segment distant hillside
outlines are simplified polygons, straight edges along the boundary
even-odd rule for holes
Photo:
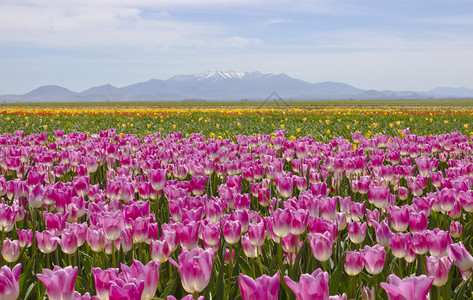
[[[77,101],[180,101],[190,99],[214,101],[237,100],[264,100],[275,91],[286,101],[297,100],[340,100],[351,99],[355,100],[372,99],[410,99],[433,98],[473,98],[473,89],[441,87],[426,92],[408,91],[395,91],[387,90],[381,91],[360,89],[344,83],[334,82],[309,83],[289,76],[283,73],[279,74],[265,74],[258,72],[227,72],[212,70],[203,73],[191,75],[176,75],[166,80],[154,79],[119,88],[109,84],[90,88],[84,91],[77,93],[63,87],[52,85],[43,86],[23,95],[6,95],[0,96],[1,102],[62,101],[66,102]]]

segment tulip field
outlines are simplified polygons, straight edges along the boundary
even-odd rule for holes
[[[137,299],[256,299],[353,299],[374,300],[473,299],[473,106],[383,105],[345,106],[300,104],[289,107],[266,107],[233,105],[94,105],[89,106],[59,105],[0,105],[0,299],[102,300]]]

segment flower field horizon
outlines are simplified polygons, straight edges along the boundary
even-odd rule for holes
[[[290,107],[219,106],[215,107],[186,105],[160,107],[132,106],[12,106],[0,107],[0,250],[0,299],[256,299],[473,299],[473,150],[472,109],[467,106],[335,106],[317,107],[302,105]]]

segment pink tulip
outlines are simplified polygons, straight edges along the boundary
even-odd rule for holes
[[[277,300],[278,296],[280,280],[280,276],[279,271],[272,277],[265,275],[263,275],[255,280],[248,276],[244,275],[240,273],[239,280],[239,285],[241,293],[242,300]]]
[[[388,206],[388,204],[392,201],[393,201],[394,196],[390,193],[390,191],[389,187],[383,187],[369,186],[368,195],[369,202],[374,204],[377,208],[382,209]]]
[[[350,239],[353,243],[358,244],[362,243],[364,240],[366,235],[367,225],[366,223],[362,223],[355,221],[356,222],[352,222],[348,223],[348,230]]]
[[[78,247],[78,240],[75,232],[74,232],[70,230],[64,230],[61,235],[61,239],[59,243],[63,252],[70,255],[71,254],[75,253]]]
[[[427,215],[423,212],[419,212],[421,213],[410,213],[409,218],[409,226],[412,233],[419,233],[424,231],[427,230],[428,226],[428,222]]]
[[[53,233],[52,233],[48,231],[45,231],[41,232],[36,232],[36,235],[35,235],[37,242],[38,249],[43,253],[47,254],[52,252],[56,249],[57,245],[60,240],[57,236],[56,232],[54,230]]]
[[[450,234],[452,237],[453,238],[457,238],[461,237],[462,230],[462,226],[460,222],[452,221],[450,225]]]
[[[248,258],[255,258],[258,256],[259,248],[262,248],[251,244],[247,233],[246,235],[242,236],[241,239],[241,243],[243,250],[245,254]]]
[[[192,176],[191,179],[191,190],[194,195],[201,195],[203,194],[205,190],[205,186],[208,179],[208,177],[206,176]]]
[[[402,186],[400,188],[399,186],[398,192],[398,196],[400,200],[407,200],[408,196],[409,196],[409,192],[407,188]]]
[[[161,264],[167,261],[171,253],[171,250],[167,241],[158,241],[160,240],[154,241],[152,240],[150,243],[150,254],[152,259],[156,261],[159,261]]]
[[[75,280],[77,276],[78,272],[78,268],[69,266],[63,269],[56,265],[53,270],[43,269],[43,274],[37,274],[38,279],[42,281],[46,288],[47,293],[49,299],[54,300],[73,300],[74,296],[74,290]]]
[[[227,264],[228,265],[230,261],[230,252],[229,248],[226,248],[225,251],[225,256],[224,260],[225,264]],[[232,249],[232,261],[235,261],[235,251],[236,250]]]
[[[355,202],[350,202],[349,207],[349,212],[352,220],[354,221],[358,221],[364,218],[365,210],[366,202],[359,203]]]
[[[473,258],[469,252],[466,249],[462,242],[461,241],[458,243],[454,244],[450,244],[449,250],[448,251],[448,255],[449,257],[455,264],[460,270],[465,271],[470,269],[473,268]]]
[[[292,196],[294,183],[292,178],[291,176],[283,175],[276,175],[274,181],[276,185],[278,191],[282,198],[288,198]]]
[[[104,232],[102,228],[95,229],[91,228],[88,228],[86,236],[86,240],[92,251],[98,253],[104,250],[105,244],[105,240],[106,238]]]
[[[109,300],[110,288],[111,283],[119,277],[119,270],[115,268],[110,268],[106,270],[103,270],[99,268],[92,268],[92,273],[94,277],[94,282],[96,294],[98,295],[101,300]]]
[[[382,282],[380,285],[386,292],[390,300],[399,300],[403,299],[408,300],[423,300],[427,299],[427,295],[432,284],[435,278],[423,275],[416,277],[410,277],[405,279],[401,279],[392,273],[388,278],[389,283]]]
[[[68,214],[64,215],[61,212],[54,214],[48,212],[44,212],[43,215],[44,220],[45,218],[46,224],[46,225],[49,231],[56,230],[57,230],[58,234],[61,234],[65,227],[66,221],[68,217]]]
[[[156,192],[161,191],[164,187],[166,180],[167,171],[163,169],[157,169],[155,170],[150,170],[148,173],[149,180],[153,188]]]
[[[133,243],[137,244],[145,242],[148,240],[149,228],[149,224],[150,222],[149,218],[145,218],[139,217],[134,220],[132,228]]]
[[[363,248],[362,252],[364,261],[365,268],[368,273],[375,275],[379,274],[383,270],[386,256],[386,251],[381,245],[377,244],[371,247],[367,245]]]
[[[124,252],[128,252],[132,249],[133,243],[132,233],[132,229],[127,227],[125,227],[121,229],[120,238],[115,241],[115,246],[118,251],[121,247],[122,248]]]
[[[265,226],[264,222],[258,222],[260,223],[252,224],[250,222],[248,229],[248,237],[251,244],[255,246],[261,246],[264,244],[265,238]]]
[[[21,230],[17,229],[17,231],[19,242],[21,248],[25,247],[29,247],[32,245],[33,239],[33,233],[31,229],[23,229]]]
[[[427,236],[423,233],[417,233],[413,235],[411,241],[411,246],[413,250],[416,254],[421,255],[425,254],[428,250]]]
[[[200,222],[188,221],[184,222],[186,223],[179,223],[180,225],[177,229],[179,239],[181,246],[186,248],[189,250],[197,246],[199,239],[199,234]]]
[[[17,213],[14,208],[13,206],[5,205],[7,204],[0,203],[0,231],[6,232],[10,232],[13,228],[15,224],[15,221]]]
[[[229,244],[233,244],[237,243],[240,239],[242,231],[242,225],[239,221],[222,218],[221,221],[222,226],[222,230],[225,241]]]
[[[398,234],[393,234],[390,239],[390,247],[394,256],[397,258],[404,258],[407,253],[411,238],[409,233],[404,234],[402,233],[396,233]]]
[[[427,231],[427,240],[429,251],[431,255],[437,257],[437,258],[445,256],[448,254],[448,247],[452,242],[450,235],[447,231],[444,231],[436,228],[432,231]]]
[[[121,269],[123,273],[126,282],[132,282],[132,279],[136,279],[138,282],[143,280],[144,284],[144,288],[142,294],[141,299],[149,300],[153,298],[156,292],[158,286],[159,280],[159,271],[160,263],[153,260],[151,261],[145,266],[139,261],[133,260],[132,266],[129,267],[121,263]]]
[[[376,298],[375,288],[373,286],[370,290],[368,287],[363,286],[362,289],[362,300],[375,300]]]
[[[315,258],[319,261],[323,262],[328,260],[332,254],[332,249],[333,243],[332,236],[328,231],[323,234],[315,233],[308,236],[312,252]]]
[[[279,208],[275,211],[272,211],[271,216],[272,214],[272,227],[273,231],[277,236],[282,238],[286,236],[290,233],[291,229],[292,219],[292,214],[290,210],[286,209],[283,210]]]
[[[446,256],[438,259],[432,256],[430,257],[426,257],[426,270],[427,276],[430,276],[434,278],[433,286],[442,286],[446,284],[452,264],[452,261]]]
[[[34,208],[38,208],[42,206],[44,202],[44,197],[45,191],[44,187],[40,184],[36,184],[28,194],[28,202],[30,207]]]
[[[138,281],[134,279],[130,282],[126,282],[117,278],[116,280],[112,281],[110,287],[110,291],[109,300],[141,300],[144,288],[144,281]]]
[[[166,224],[163,224],[163,228],[161,235],[161,240],[166,241],[168,244],[171,251],[172,252],[176,250],[179,243],[179,236],[177,230],[167,227],[164,226]]]
[[[192,294],[203,291],[208,284],[210,280],[214,254],[213,249],[202,250],[199,246],[189,251],[185,248],[181,248],[181,253],[178,258],[180,264],[177,264],[171,257],[169,260],[179,271],[181,275],[181,282],[183,287],[187,292]]]
[[[351,276],[355,276],[359,274],[362,270],[364,266],[364,261],[363,256],[361,253],[354,251],[347,251],[345,257],[345,261],[344,268],[346,273]]]
[[[73,180],[73,186],[78,195],[83,196],[87,195],[89,188],[90,177],[74,177]]]
[[[22,264],[20,263],[11,269],[7,266],[2,266],[0,269],[0,299],[7,300],[17,300],[19,293],[19,278],[21,270]]]
[[[5,260],[10,263],[15,262],[18,258],[20,255],[20,242],[17,240],[13,240],[13,241],[8,238],[3,239],[2,250],[2,255]]]
[[[120,211],[116,211],[118,212],[112,214],[108,213],[103,216],[102,223],[103,228],[105,235],[106,236],[108,240],[113,241],[119,239],[122,229],[124,226],[124,221],[122,213]]]
[[[307,210],[301,209],[297,209],[299,210],[291,211],[292,219],[290,232],[295,235],[300,235],[306,231],[307,226],[308,216],[309,214]]]
[[[297,300],[303,300],[320,299],[329,300],[329,275],[327,272],[323,272],[321,269],[317,269],[311,274],[301,274],[298,284],[292,280],[287,276],[284,277],[284,280],[288,287],[293,291],[296,296]]]
[[[395,231],[402,232],[406,231],[409,224],[409,212],[407,207],[405,206],[400,207],[394,206],[392,206],[387,208],[388,213],[389,213],[391,224],[392,227]]]

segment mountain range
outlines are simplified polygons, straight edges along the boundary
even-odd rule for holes
[[[306,100],[371,100],[406,99],[446,98],[473,98],[473,89],[463,88],[440,87],[429,91],[416,91],[366,90],[357,88],[344,83],[332,82],[311,83],[291,77],[283,73],[279,74],[265,74],[258,72],[227,72],[212,70],[200,74],[190,75],[177,75],[165,80],[154,79],[122,87],[118,87],[108,84],[91,88],[81,92],[74,92],[66,88],[55,85],[42,86],[24,95],[0,95],[0,101],[7,102],[66,102],[89,101],[216,101],[237,100],[241,101],[264,100],[272,95],[276,95],[287,101]]]

